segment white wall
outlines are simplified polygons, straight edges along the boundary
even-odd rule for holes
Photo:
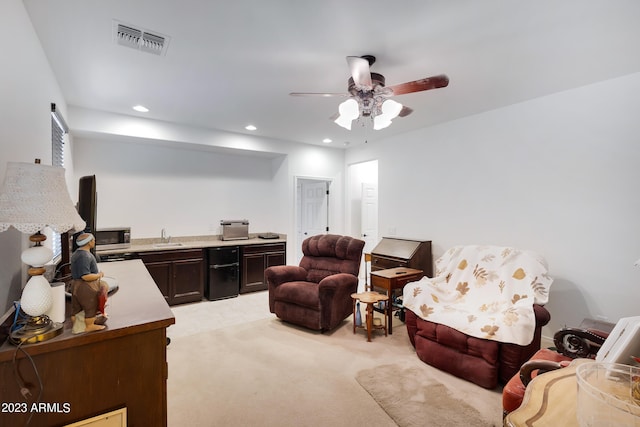
[[[295,263],[294,184],[295,176],[326,177],[334,183],[330,206],[330,228],[340,234],[344,229],[344,150],[277,141],[222,132],[188,128],[164,122],[119,117],[115,115],[72,108],[71,126],[74,137],[75,180],[84,175],[96,175],[98,198],[97,227],[132,226],[132,238],[158,237],[164,227],[171,236],[190,236],[220,234],[220,219],[250,219],[250,233],[271,231],[288,234],[288,262]],[[143,138],[128,130],[146,128],[148,137]],[[228,144],[232,139],[235,146],[231,149]],[[123,128],[123,120],[130,124]]]
[[[274,221],[280,201],[271,197],[273,186],[272,159],[249,156],[242,156],[187,149],[154,146],[150,144],[137,144],[76,138],[74,143],[77,177],[96,174],[98,198],[97,227],[132,226],[132,238],[160,237],[162,227],[172,236],[194,236],[220,233],[220,219],[250,219],[251,232],[271,230],[275,227]],[[283,229],[274,231],[287,232]]]
[[[66,108],[64,100],[21,0],[3,0],[0,4],[0,48],[3,56],[2,65],[0,69],[0,92],[2,99],[0,106],[0,127],[2,134],[0,141],[0,179],[4,179],[7,162],[12,161],[32,163],[35,158],[40,158],[43,164],[51,164],[51,127],[50,104],[55,103],[64,116]],[[14,300],[19,299],[21,287],[26,280],[20,257],[21,249],[26,248],[28,241],[21,233],[12,228],[0,234],[0,314],[10,307]],[[72,174],[71,167],[67,171],[67,177]]]
[[[640,255],[640,198],[638,194],[640,179],[640,122],[637,118],[640,105],[640,74],[633,74],[414,132],[379,143],[350,149],[345,157],[348,164],[377,157],[379,162],[380,234],[396,228],[398,236],[432,240],[436,258],[454,244],[482,244],[510,245],[537,251],[547,258],[553,282],[548,307],[553,319],[544,332],[548,337],[564,325],[577,326],[583,318],[602,316],[614,323],[620,317],[640,314],[637,302],[640,269],[632,266]]]

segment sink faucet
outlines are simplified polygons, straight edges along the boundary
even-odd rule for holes
[[[163,228],[161,231],[161,239],[163,243],[168,243],[170,242],[171,236],[167,236],[166,234],[166,230]]]

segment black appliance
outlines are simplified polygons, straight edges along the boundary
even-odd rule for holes
[[[79,182],[78,213],[86,223],[86,226],[83,232],[94,233],[96,229],[97,209],[97,203],[96,180],[95,175],[85,176],[80,178]]]
[[[77,210],[82,219],[86,222],[86,226],[84,230],[80,231],[73,235],[72,241],[72,252],[76,250],[77,246],[75,242],[77,236],[84,232],[91,233],[95,233],[97,216],[97,202],[96,179],[95,175],[81,177],[79,181],[79,190]],[[91,248],[91,252],[95,255],[95,248]]]
[[[131,227],[114,227],[110,228],[97,229],[94,234],[96,242],[96,246],[98,250],[127,249],[131,246]]]
[[[240,283],[239,278],[239,255],[240,251],[238,246],[228,246],[223,247],[208,248],[208,281],[205,290],[205,297],[209,300],[216,300],[238,296]]]

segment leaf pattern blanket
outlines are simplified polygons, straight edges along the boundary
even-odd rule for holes
[[[542,257],[532,252],[506,247],[472,245],[453,247],[436,261],[436,273],[434,278],[425,277],[419,281],[406,284],[403,290],[403,305],[425,320],[446,325],[474,337],[527,346],[533,339],[535,328],[534,304],[547,304],[549,289],[553,279],[548,276],[546,262]]]

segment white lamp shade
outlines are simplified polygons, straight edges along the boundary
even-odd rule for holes
[[[50,261],[53,257],[53,252],[50,248],[43,246],[34,246],[27,249],[22,252],[21,257],[22,262],[28,265],[35,267],[41,267]]]
[[[32,234],[37,232],[48,226],[58,233],[62,233],[72,229],[79,231],[84,229],[86,223],[79,215],[72,202],[66,185],[64,168],[38,164],[7,162],[6,175],[0,193],[0,232],[5,231],[12,225],[21,232]]]
[[[402,104],[388,98],[381,106],[381,114],[374,117],[374,130],[379,130],[388,127],[391,123],[392,119],[398,116],[401,111],[403,107]]]
[[[340,126],[349,130],[351,130],[352,121],[360,116],[358,102],[354,98],[350,98],[343,102],[339,106],[339,116],[334,122]]]
[[[41,275],[31,277],[23,290],[20,303],[22,311],[31,316],[40,316],[47,312],[51,307],[53,303],[53,297],[51,287],[48,281]]]
[[[373,126],[374,130],[380,130],[385,128],[391,125],[391,120],[381,115],[374,117],[374,124]]]

